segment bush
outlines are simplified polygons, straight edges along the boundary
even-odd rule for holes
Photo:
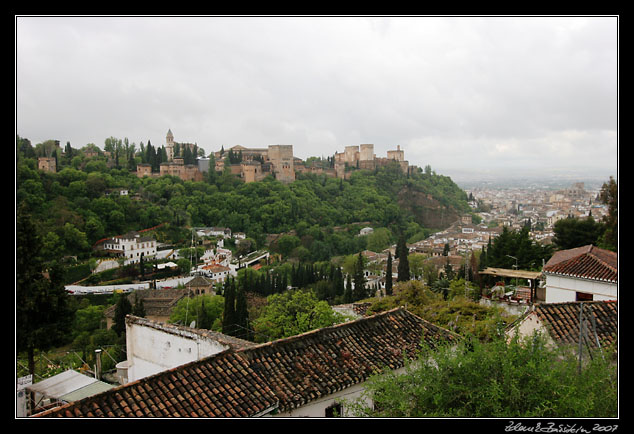
[[[472,339],[467,339],[455,348],[446,347],[435,351],[425,348],[415,363],[410,363],[405,374],[389,373],[374,377],[367,383],[366,393],[374,405],[371,409],[360,400],[351,404],[356,414],[366,416],[397,417],[489,417],[538,417],[543,418],[566,417],[616,417],[618,410],[618,386],[616,365],[597,356],[587,363],[579,374],[574,351],[549,347],[543,337],[535,335],[524,339],[514,338],[508,342],[502,338],[485,343]]]

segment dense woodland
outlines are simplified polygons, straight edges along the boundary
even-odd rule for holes
[[[322,176],[300,176],[292,184],[284,184],[271,177],[257,183],[245,183],[229,173],[209,172],[203,182],[186,182],[171,176],[138,179],[129,161],[144,161],[144,152],[138,151],[135,157],[122,156],[116,160],[103,157],[86,158],[82,152],[67,145],[65,153],[57,151],[57,173],[45,173],[37,169],[37,156],[47,151],[41,144],[33,148],[27,139],[18,138],[16,178],[17,206],[25,205],[38,224],[38,229],[44,240],[46,256],[51,259],[66,256],[89,257],[93,243],[103,238],[154,227],[163,224],[165,228],[159,235],[159,241],[173,243],[188,239],[187,228],[205,226],[229,227],[234,232],[244,232],[261,248],[266,244],[266,234],[278,234],[295,231],[306,251],[297,252],[312,261],[326,260],[333,256],[354,253],[364,248],[364,238],[355,237],[356,233],[346,230],[355,223],[366,222],[372,226],[389,228],[389,242],[394,242],[401,231],[409,238],[423,238],[436,228],[422,227],[416,215],[399,207],[396,198],[399,191],[409,189],[430,195],[446,208],[459,213],[469,212],[466,195],[450,178],[433,173],[430,169],[405,176],[396,165],[375,170],[354,172],[349,181]],[[127,190],[129,195],[119,195],[119,190]]]

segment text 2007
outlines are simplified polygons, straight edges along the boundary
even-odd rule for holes
[[[603,426],[596,423],[593,427],[593,431],[598,432],[605,432],[607,433],[614,432],[618,429],[618,425],[607,425]]]

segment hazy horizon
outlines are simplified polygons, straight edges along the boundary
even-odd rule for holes
[[[379,158],[399,144],[410,164],[432,169],[455,180],[506,176],[617,177],[618,164],[618,16],[548,17],[187,17],[15,16],[15,101],[16,133],[36,144],[51,139],[79,148],[91,142],[102,148],[108,136],[162,146],[169,128],[177,142],[195,142],[208,153],[233,146],[262,147],[272,144],[292,144],[297,158],[328,157],[350,145],[372,143]]]

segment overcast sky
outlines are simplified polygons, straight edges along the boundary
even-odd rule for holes
[[[617,175],[618,65],[617,17],[20,17],[16,18],[16,133],[36,144],[52,138],[79,148],[90,142],[102,147],[109,136],[162,146],[169,128],[178,142],[195,142],[208,153],[232,146],[265,147],[271,144],[292,144],[296,157],[329,156],[349,145],[372,143],[378,157],[400,145],[410,163],[459,179],[467,170],[483,174],[527,174],[545,171],[556,174],[596,174],[605,178]]]

